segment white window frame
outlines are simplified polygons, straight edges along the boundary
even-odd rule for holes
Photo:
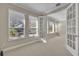
[[[21,39],[25,38],[26,34],[25,36],[25,14],[12,9],[8,9],[8,39],[9,37],[8,41],[17,40],[17,39]],[[10,37],[9,31],[10,27],[10,20],[11,12],[20,14],[21,15],[24,17],[24,25],[23,29],[24,27],[24,31],[23,34],[24,32],[23,37],[13,37],[15,38]]]
[[[58,24],[55,24],[55,32],[58,32]]]
[[[29,15],[29,24],[30,22],[30,17],[34,20],[36,21],[36,27],[33,28],[36,28],[36,34],[29,34],[29,37],[37,37],[39,35],[38,32],[38,18],[34,16]],[[30,28],[29,29],[30,31]]]
[[[53,33],[54,33],[54,23],[52,21],[52,32],[49,32],[49,27],[48,21],[50,23],[48,20],[47,23],[47,32],[48,34]]]

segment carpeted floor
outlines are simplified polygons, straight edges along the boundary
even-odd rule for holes
[[[56,37],[49,39],[48,39],[46,44],[41,42],[35,43],[31,45],[26,46],[16,49],[15,49],[11,51],[6,52],[5,55],[11,56],[9,55],[14,56],[72,56],[67,50],[65,47],[65,41],[64,36],[58,36],[60,37]]]

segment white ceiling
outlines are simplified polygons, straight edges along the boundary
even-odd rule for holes
[[[52,17],[58,20],[59,21],[65,21],[66,19],[66,9],[65,9],[63,10],[62,10],[58,12],[47,15],[48,16]]]
[[[69,5],[66,3],[61,3],[61,5],[56,7],[56,4],[58,3],[20,3],[15,5],[18,5],[32,12],[44,15],[45,14],[49,14],[47,13],[53,12],[58,9],[60,8],[64,8],[62,7]]]

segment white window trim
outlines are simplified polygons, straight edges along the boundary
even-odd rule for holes
[[[8,41],[14,41],[12,40],[22,39],[26,38],[25,31],[25,14],[17,11],[9,8],[8,11]],[[23,31],[24,35],[25,36],[21,37],[10,38],[9,32],[10,24],[10,13],[11,11],[19,13],[23,15],[24,19],[24,33]]]
[[[48,27],[49,29],[48,22],[47,20],[47,34],[55,33],[54,30],[54,25],[52,21],[52,32],[49,32],[49,31]]]
[[[29,37],[38,37],[38,21],[37,17],[36,17],[29,15],[30,18],[30,16],[33,17],[35,20],[36,18],[36,27],[34,27],[32,28],[36,28],[36,34],[29,34]]]

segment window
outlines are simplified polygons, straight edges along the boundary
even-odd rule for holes
[[[29,37],[38,36],[38,21],[37,17],[31,16],[29,16]]]
[[[58,24],[55,24],[55,32],[58,32]]]
[[[47,21],[47,33],[54,33],[54,26],[53,22]]]
[[[23,38],[25,35],[25,18],[24,14],[13,10],[9,9],[9,39],[14,39]]]

